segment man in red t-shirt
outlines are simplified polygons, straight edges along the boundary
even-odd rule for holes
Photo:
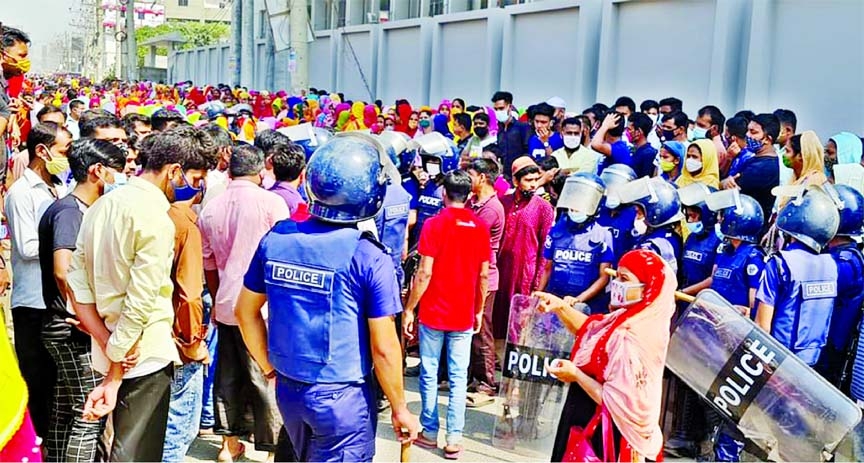
[[[465,417],[468,369],[473,334],[480,331],[483,321],[483,309],[488,286],[489,261],[491,253],[490,233],[487,225],[465,206],[472,187],[471,177],[465,171],[453,171],[444,177],[444,209],[436,216],[427,220],[420,235],[418,250],[421,260],[403,317],[403,331],[410,339],[415,318],[414,311],[419,302],[421,308],[419,322],[420,366],[420,391],[422,402],[421,424],[424,430],[414,444],[424,448],[436,448],[439,424],[437,406],[438,367],[442,346],[446,343],[450,392],[447,413],[445,458],[457,459],[463,451],[461,443]]]

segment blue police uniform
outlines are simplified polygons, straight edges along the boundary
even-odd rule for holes
[[[279,375],[277,386],[277,399],[286,429],[301,461],[371,461],[374,455],[376,422],[375,403],[367,380],[372,367],[368,319],[391,316],[401,311],[398,288],[391,259],[371,235],[352,228],[326,223],[313,218],[306,222],[281,221],[263,238],[244,279],[244,287],[258,293],[266,293],[269,303],[268,347],[270,360]]]
[[[403,248],[405,244],[410,210],[413,197],[400,184],[392,182],[388,184],[381,209],[375,217],[375,222],[381,244],[387,248],[387,252],[392,259],[399,285],[404,286],[404,271],[401,264]]]
[[[864,256],[854,243],[847,243],[829,249],[829,253],[836,263],[838,275],[837,286],[838,292],[828,334],[828,342],[820,358],[818,371],[837,387],[846,386],[840,384],[843,364],[849,353],[853,333],[857,335],[857,330],[861,320],[861,309],[864,302]]]
[[[575,224],[566,215],[551,228],[544,245],[543,257],[553,263],[553,267],[546,290],[560,297],[569,296],[578,296],[595,282],[600,276],[600,265],[604,263],[613,264],[612,239],[610,231],[593,220],[584,224]],[[608,313],[608,302],[603,291],[598,296],[586,302],[591,308],[592,313]]]
[[[418,242],[421,230],[423,225],[427,219],[436,216],[443,208],[443,199],[442,188],[430,180],[421,188],[418,181],[415,178],[403,183],[407,192],[412,195],[413,200],[412,204],[417,211],[417,220],[411,231],[409,239],[409,243],[412,247]]]
[[[636,210],[635,206],[623,206],[615,210],[604,207],[601,208],[597,221],[599,224],[608,228],[612,236],[612,247],[614,263],[618,262],[623,254],[633,249],[635,241],[632,231],[633,226],[636,216]]]
[[[818,254],[798,242],[794,242],[784,250],[772,256],[766,265],[757,295],[758,300],[774,307],[774,313],[771,331],[772,336],[810,366],[815,365],[826,343],[837,291],[838,270],[834,260],[829,254]]]
[[[637,245],[638,248],[655,252],[671,266],[674,272],[678,273],[678,264],[682,251],[682,244],[680,236],[674,232],[668,226],[650,230],[645,235],[641,236]]]
[[[721,243],[718,237],[714,233],[712,228],[699,234],[693,233],[689,235],[685,243],[681,263],[682,276],[681,287],[687,287],[700,282],[711,276],[717,255],[717,250]]]
[[[720,294],[732,304],[751,308],[751,318],[755,318],[755,306],[751,306],[750,299],[750,290],[759,288],[761,275],[765,266],[765,255],[763,250],[758,246],[752,243],[742,242],[736,250],[730,243],[725,243],[720,246],[715,262],[718,269],[714,272],[711,288]]]

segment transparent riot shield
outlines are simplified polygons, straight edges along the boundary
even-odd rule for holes
[[[569,359],[575,336],[567,330],[554,314],[542,313],[538,310],[538,299],[516,294],[511,300],[509,324],[502,369],[503,373],[499,394],[499,399],[496,403],[497,410],[492,440],[493,446],[510,450],[525,456],[547,458],[553,446],[558,420],[567,395],[567,385],[549,374],[545,367],[557,359]]]
[[[666,366],[695,391],[708,401],[722,416],[736,424],[746,437],[763,450],[772,461],[824,461],[830,458],[840,442],[861,420],[861,410],[845,396],[746,317],[740,315],[734,307],[714,291],[704,290],[682,315],[671,337]]]

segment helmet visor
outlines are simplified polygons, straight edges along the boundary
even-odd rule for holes
[[[604,193],[603,188],[595,183],[587,181],[581,178],[571,176],[567,178],[558,199],[557,208],[564,208],[584,213],[591,216],[596,213]]]
[[[697,206],[705,202],[706,197],[711,193],[707,186],[701,183],[694,183],[678,189],[678,194],[681,204],[685,206]]]

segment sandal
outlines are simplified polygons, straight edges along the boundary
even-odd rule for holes
[[[428,449],[428,450],[437,449],[437,441],[434,441],[424,436],[422,432],[421,432],[413,443],[415,445],[421,448]]]
[[[444,455],[445,459],[452,460],[458,460],[462,456],[464,449],[462,446],[457,444],[458,445],[449,445],[445,446],[444,451]]]
[[[245,445],[241,442],[237,453],[232,453],[229,455],[224,455],[230,452],[226,452],[220,451],[220,452],[217,458],[217,462],[224,463],[235,462],[239,459],[244,456],[246,450]]]
[[[482,407],[491,403],[494,402],[494,397],[482,392],[478,392],[476,393],[468,393],[466,399],[466,406],[469,408],[475,408]]]

